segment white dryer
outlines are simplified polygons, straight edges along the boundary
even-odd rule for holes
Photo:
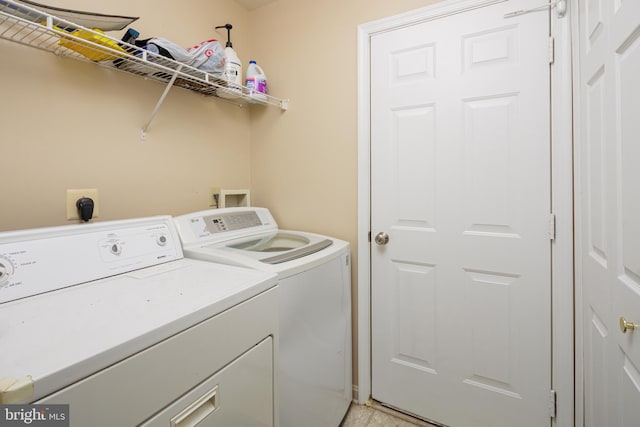
[[[216,264],[184,258],[179,238],[171,216],[156,217],[0,233],[0,404],[70,404],[70,425],[81,426],[215,426],[262,427],[278,425],[274,376],[277,359],[277,283],[275,274]]]
[[[279,400],[281,427],[338,427],[347,411],[352,398],[351,339],[351,275],[349,244],[341,240],[315,234],[297,231],[279,230],[276,221],[266,208],[244,207],[209,210],[173,217],[183,244],[185,256],[196,259],[247,267],[257,270],[277,273],[279,286],[279,357]]]

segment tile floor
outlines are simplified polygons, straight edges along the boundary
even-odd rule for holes
[[[370,407],[356,404],[352,404],[341,426],[342,427],[434,427],[434,425],[428,423],[397,412],[377,404]]]

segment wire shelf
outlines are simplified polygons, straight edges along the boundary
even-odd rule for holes
[[[258,104],[276,106],[283,110],[288,109],[288,101],[264,94],[256,94],[249,88],[228,82],[220,76],[209,73],[111,37],[99,30],[87,28],[13,0],[0,0],[0,38],[62,56],[93,63],[97,65],[167,84],[163,94],[147,123],[143,128],[143,135],[170,88],[175,86],[238,105]]]

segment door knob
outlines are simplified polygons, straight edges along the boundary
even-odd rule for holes
[[[627,332],[627,330],[631,330],[631,331],[635,330],[636,326],[634,323],[630,322],[627,321],[624,317],[620,317],[620,328],[623,334]]]
[[[379,232],[375,237],[375,239],[374,240],[377,245],[386,245],[389,241],[389,236],[388,234],[383,232]]]

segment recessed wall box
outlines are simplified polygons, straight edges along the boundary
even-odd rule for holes
[[[246,207],[250,206],[250,191],[247,189],[236,190],[222,189],[220,196],[220,208],[231,207]]]

